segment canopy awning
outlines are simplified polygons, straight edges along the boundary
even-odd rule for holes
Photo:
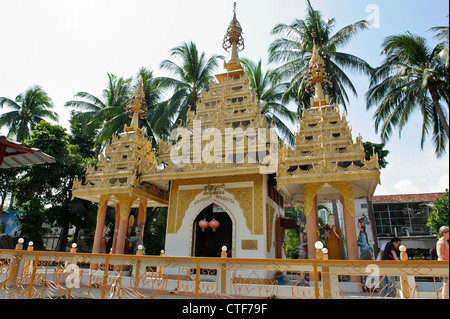
[[[28,165],[36,164],[55,163],[55,159],[52,157],[44,153],[39,149],[27,146],[23,144],[16,142],[8,140],[5,136],[0,136],[0,168],[5,168],[18,167]]]

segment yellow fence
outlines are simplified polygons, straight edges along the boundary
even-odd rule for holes
[[[186,298],[190,299],[215,298],[277,298],[281,299],[366,298],[427,298],[440,299],[444,283],[449,274],[449,263],[436,261],[390,261],[258,259],[228,258],[201,258],[158,256],[120,255],[14,250],[0,250],[0,298],[77,298],[100,299],[135,298]]]

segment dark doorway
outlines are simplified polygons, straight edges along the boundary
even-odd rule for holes
[[[221,257],[221,250],[222,246],[226,246],[229,252],[231,251],[232,243],[232,231],[233,227],[231,218],[228,215],[221,207],[215,204],[211,204],[202,211],[197,217],[194,222],[193,233],[193,257]],[[199,225],[199,221],[205,219],[210,222],[213,218],[218,221],[220,225],[215,232],[211,228],[207,228],[203,232]]]

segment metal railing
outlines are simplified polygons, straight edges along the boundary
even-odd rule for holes
[[[209,298],[286,298],[291,299],[364,298],[427,298],[440,299],[444,282],[449,274],[449,263],[438,261],[374,261],[352,260],[326,260],[318,251],[317,260],[260,259],[238,258],[208,258],[77,253],[72,248],[72,252],[59,252],[12,250],[0,250],[0,298],[78,298],[101,299],[142,298],[186,298],[190,299]]]

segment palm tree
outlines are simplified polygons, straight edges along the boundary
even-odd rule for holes
[[[17,141],[22,142],[30,138],[30,135],[35,126],[44,120],[49,119],[56,121],[58,120],[58,114],[50,110],[54,107],[51,99],[43,89],[39,86],[33,86],[16,97],[14,101],[5,97],[0,97],[0,107],[7,106],[13,110],[0,115],[0,127],[7,127],[9,131],[7,136],[15,136]]]
[[[213,77],[214,70],[219,66],[218,59],[226,60],[223,56],[214,55],[208,60],[204,51],[200,54],[195,43],[191,42],[189,43],[184,43],[170,50],[170,56],[181,61],[180,65],[170,60],[164,60],[159,67],[172,73],[176,78],[165,77],[161,78],[170,88],[175,89],[168,106],[170,114],[174,114],[173,124],[177,126],[180,120],[185,125],[188,108],[195,112],[200,95],[202,89],[207,89],[210,81]]]
[[[253,61],[243,58],[239,60],[243,65],[248,76],[252,87],[256,94],[257,101],[266,117],[268,126],[274,125],[291,146],[295,143],[293,132],[288,128],[283,120],[284,119],[288,120],[291,124],[294,124],[296,119],[296,114],[281,104],[281,100],[285,86],[282,85],[275,82],[274,73],[271,69],[265,73],[262,71],[261,60],[256,65]]]
[[[369,26],[368,21],[362,20],[349,25],[332,34],[335,22],[335,18],[324,21],[320,12],[313,9],[309,0],[307,0],[307,14],[304,20],[297,19],[291,25],[279,24],[272,30],[272,34],[282,36],[274,41],[269,48],[269,62],[283,62],[284,64],[275,70],[283,80],[287,80],[290,84],[286,92],[286,96],[294,97],[308,108],[312,94],[306,91],[308,67],[308,63],[312,53],[314,41],[315,41],[319,52],[326,65],[326,70],[330,74],[333,86],[328,93],[332,103],[340,102],[346,111],[348,96],[346,89],[350,89],[353,94],[357,97],[357,91],[343,69],[347,69],[368,75],[371,74],[372,69],[368,63],[362,59],[353,55],[339,51],[339,47],[344,45],[361,30],[366,30]]]
[[[65,106],[72,107],[85,111],[76,113],[73,118],[75,123],[88,120],[85,130],[92,132],[99,129],[96,140],[97,152],[101,150],[105,144],[113,135],[122,131],[125,124],[129,124],[130,120],[130,115],[127,110],[127,106],[130,101],[132,92],[137,88],[138,80],[132,86],[132,78],[118,78],[116,75],[108,73],[108,86],[103,92],[104,101],[103,101],[89,93],[83,92],[77,92],[74,96],[84,99],[65,102]],[[141,68],[138,73],[136,78],[142,77],[143,81],[143,87],[147,108],[147,114],[146,118],[140,120],[139,124],[144,130],[145,137],[166,137],[169,135],[170,117],[167,107],[168,101],[162,101],[163,94],[166,84],[160,79],[153,77],[153,72],[145,68]],[[155,147],[157,142],[153,140]]]
[[[147,114],[146,118],[141,120],[141,125],[144,129],[144,134],[148,137],[163,138],[167,139],[170,134],[170,120],[173,116],[168,107],[168,101],[163,100],[164,91],[167,89],[167,83],[160,78],[153,77],[153,71],[141,68],[136,76],[137,80],[141,76],[143,80],[143,88],[145,95],[145,99],[147,106]],[[136,80],[136,84],[133,88],[134,91],[139,83]],[[155,139],[153,140],[155,148],[157,144]]]
[[[98,152],[104,146],[105,142],[111,138],[113,134],[120,131],[128,120],[128,116],[125,111],[131,96],[131,84],[132,78],[118,78],[116,75],[108,73],[108,83],[107,87],[103,92],[104,101],[91,94],[83,91],[79,92],[74,95],[75,98],[82,98],[79,100],[72,100],[65,103],[65,107],[75,107],[79,112],[73,118],[75,123],[83,121],[89,121],[85,128],[86,132],[93,132],[98,129],[100,130],[96,139],[96,147]]]
[[[449,57],[449,45],[448,47],[449,39],[449,27],[447,26],[435,26],[437,27],[432,27],[429,31],[433,31],[438,33],[433,37],[437,39],[444,41],[444,46],[443,50],[439,52],[439,56],[444,62],[445,60],[445,66],[448,70],[450,64]],[[449,15],[447,15],[448,19]]]
[[[394,127],[398,128],[400,133],[414,111],[419,110],[422,114],[423,119],[421,137],[421,148],[423,148],[426,137],[431,130],[435,152],[438,157],[444,154],[449,135],[449,128],[446,110],[441,107],[441,99],[449,105],[448,80],[448,68],[445,66],[446,62],[440,54],[445,46],[444,42],[438,44],[432,49],[428,47],[425,38],[406,32],[407,33],[387,37],[383,42],[382,52],[386,57],[381,66],[375,69],[371,81],[369,90],[366,95],[367,109],[377,106],[374,116],[376,132],[381,127],[381,137],[383,142],[389,139]]]

